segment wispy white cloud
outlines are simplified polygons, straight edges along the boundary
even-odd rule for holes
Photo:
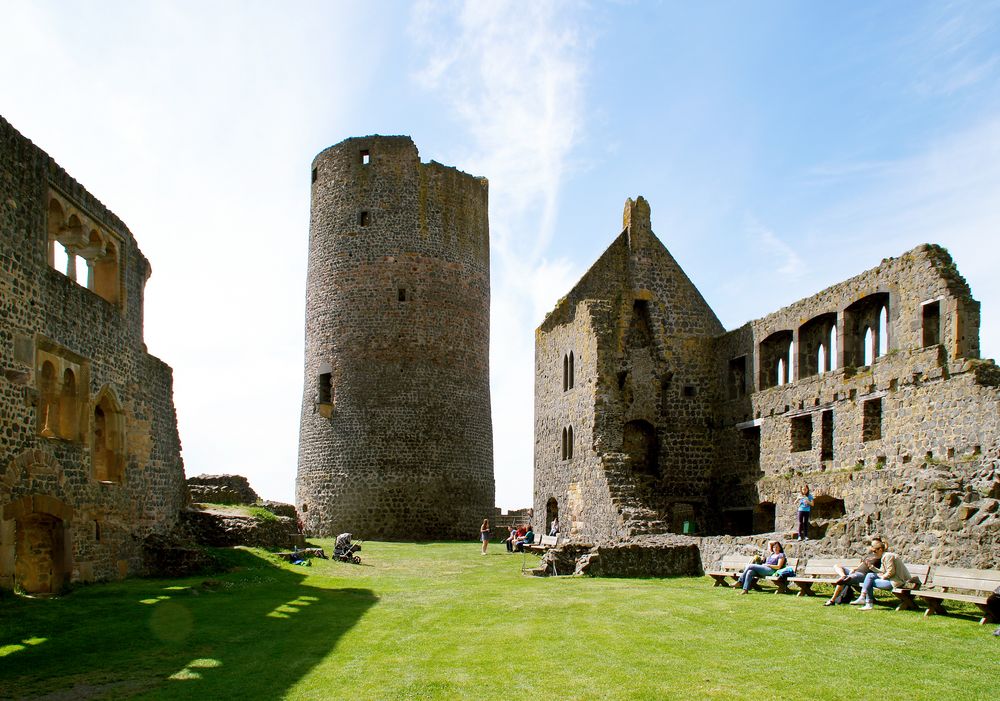
[[[992,248],[1000,234],[1000,117],[994,116],[928,144],[924,149],[886,165],[865,192],[817,215],[814,221],[820,240],[841,241],[847,251],[865,252],[876,244],[884,252],[898,252],[925,242],[938,243],[948,247],[984,310],[981,337],[984,355],[992,356],[1000,353],[1000,329],[994,321],[1000,308],[1000,281],[996,274]],[[830,256],[843,255],[830,250]]]
[[[951,2],[930,4],[922,21],[918,23],[916,31],[902,42],[913,63],[913,81],[911,87],[916,94],[926,97],[949,96],[981,83],[996,73],[1000,60],[1000,49],[994,39],[1000,26],[1000,4],[992,0],[987,2],[958,0]]]
[[[413,75],[415,83],[441,97],[450,115],[471,137],[466,151],[449,154],[459,168],[489,177],[492,268],[491,372],[498,503],[510,508],[530,504],[532,476],[533,330],[557,298],[570,289],[576,275],[573,264],[547,250],[555,232],[560,191],[572,165],[571,153],[584,127],[584,82],[588,52],[587,38],[573,19],[577,5],[567,2],[535,3],[490,3],[472,1],[444,3],[424,1],[414,7],[410,31],[425,54]]]
[[[758,251],[769,260],[768,268],[774,270],[787,279],[797,279],[803,277],[808,271],[808,267],[804,260],[793,247],[777,236],[773,230],[751,217],[747,225],[747,231],[753,242],[753,249]]]

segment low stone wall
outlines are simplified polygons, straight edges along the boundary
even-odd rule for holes
[[[268,500],[261,502],[261,507],[278,516],[288,517],[293,519],[298,520],[298,514],[294,505],[285,503]]]
[[[664,535],[646,537],[627,542],[594,545],[571,543],[547,551],[538,567],[532,574],[543,576],[570,574],[609,577],[645,577],[700,576],[703,572],[697,539],[683,536]]]
[[[239,475],[199,475],[187,479],[188,488],[193,502],[200,503],[237,504],[256,504],[259,500],[259,496],[250,486],[246,477]]]
[[[165,535],[155,534],[146,538],[143,543],[143,572],[145,576],[162,578],[183,577],[212,572],[218,568],[218,562],[205,549],[183,539],[176,534]]]
[[[215,547],[229,547],[241,545],[270,548],[288,548],[304,545],[304,539],[298,534],[295,520],[289,517],[279,516],[272,520],[265,520],[250,516],[230,515],[199,511],[184,511],[180,517],[184,526],[198,544]]]

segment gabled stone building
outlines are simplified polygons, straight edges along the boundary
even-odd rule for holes
[[[727,333],[689,279],[650,230],[648,205],[641,199],[625,203],[624,230],[536,331],[535,445],[535,511],[549,522],[558,513],[563,531],[584,540],[617,540],[652,533],[744,534],[795,530],[797,490],[807,482],[816,496],[813,536],[825,537],[828,551],[844,551],[865,536],[878,531],[913,558],[994,567],[1000,557],[1000,411],[1000,371],[992,361],[979,360],[979,306],[945,249],[925,244],[862,274]]]
[[[174,526],[187,497],[168,366],[147,353],[143,340],[143,290],[151,269],[127,226],[43,152],[0,117],[0,416],[0,586],[35,593],[55,593],[67,582],[120,578],[143,569],[142,539],[149,534],[167,532]]]

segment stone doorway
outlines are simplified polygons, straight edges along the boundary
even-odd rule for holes
[[[59,594],[68,576],[65,525],[62,520],[50,514],[42,513],[33,513],[15,520],[15,547],[14,570],[15,586],[25,593],[32,594]]]
[[[557,519],[559,515],[558,502],[555,497],[551,497],[546,504],[546,509],[545,520],[542,526],[544,530],[544,534],[548,534],[551,529],[553,520]],[[560,523],[560,531],[562,527]]]

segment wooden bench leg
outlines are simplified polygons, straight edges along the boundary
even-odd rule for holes
[[[996,622],[992,613],[992,612],[986,604],[980,604],[978,603],[976,604],[984,614],[979,622],[981,626],[987,623],[992,623]]]
[[[908,610],[912,610],[916,609],[916,603],[910,592],[898,593],[894,592],[899,601],[896,611]]]
[[[924,614],[925,616],[938,615],[946,613],[941,601],[937,599],[925,599],[927,605],[927,609]]]
[[[797,582],[799,589],[798,596],[813,596],[816,594],[812,589],[812,582]]]
[[[786,580],[780,578],[775,581],[777,588],[775,594],[785,594],[789,593],[788,584]]]
[[[728,586],[726,582],[726,575],[718,575],[712,574],[714,575],[710,575],[714,581],[713,587]]]

